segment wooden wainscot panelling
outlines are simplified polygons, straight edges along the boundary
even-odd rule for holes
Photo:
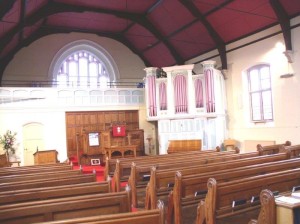
[[[67,148],[68,157],[75,156],[79,156],[82,160],[81,162],[89,164],[91,159],[100,159],[101,163],[104,162],[105,148],[113,147],[136,146],[136,156],[144,155],[144,131],[139,128],[139,114],[137,110],[125,110],[123,111],[102,111],[66,112]],[[126,126],[126,136],[112,136],[112,128],[114,124],[121,124]],[[97,132],[99,144],[97,145],[90,144],[89,134]]]

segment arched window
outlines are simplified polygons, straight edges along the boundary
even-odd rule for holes
[[[247,70],[248,84],[249,89],[250,108],[251,118],[252,122],[260,122],[273,121],[273,112],[272,93],[271,82],[270,67],[266,63],[261,65],[257,65],[252,67]]]
[[[108,82],[115,81],[116,77],[119,77],[117,66],[115,64],[113,59],[107,51],[98,45],[90,41],[83,40],[71,43],[61,49],[56,55],[50,67],[50,71],[49,72],[52,77],[53,81],[53,85],[60,87],[74,87],[97,88],[108,88]]]

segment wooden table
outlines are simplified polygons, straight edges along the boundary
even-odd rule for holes
[[[13,165],[11,166],[15,166],[12,164],[17,164],[17,166],[20,166],[21,161],[12,161],[14,162],[9,162]]]
[[[123,158],[127,156],[128,154],[126,153],[131,153],[128,155],[134,155],[132,156],[136,157],[137,145],[128,145],[124,146],[117,146],[105,147],[105,153],[106,155],[109,159],[113,157],[121,157]],[[119,156],[113,156],[114,151],[115,152],[119,152]]]

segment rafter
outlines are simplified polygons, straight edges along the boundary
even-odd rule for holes
[[[19,42],[21,42],[23,40],[24,32],[23,32],[25,20],[26,8],[26,0],[21,0],[20,14],[20,18],[19,22],[21,27],[21,31],[19,33]]]
[[[149,14],[159,6],[163,1],[164,0],[158,0],[147,10],[147,14]]]
[[[272,7],[278,19],[283,35],[287,51],[292,51],[292,44],[291,35],[290,20],[288,15],[285,11],[279,0],[269,0],[270,4]]]
[[[178,53],[174,48],[168,41],[153,25],[146,17],[142,16],[143,17],[138,18],[138,23],[144,27],[146,28],[153,33],[156,38],[165,45],[173,56],[177,64],[180,65],[184,63],[184,61]]]
[[[19,33],[23,30],[25,26],[33,25],[34,24],[38,21],[42,19],[43,17],[42,15],[46,14],[46,13],[51,11],[51,7],[49,7],[53,4],[48,4],[50,3],[46,4],[38,10],[36,10],[38,11],[27,18],[24,18],[23,23],[19,23],[9,31],[1,38],[0,39],[0,53],[4,48],[15,35]]]
[[[227,68],[227,61],[226,50],[226,46],[223,40],[206,19],[204,15],[197,9],[193,2],[192,2],[188,0],[180,0],[181,3],[190,11],[192,15],[202,22],[203,26],[204,25],[211,37],[214,41],[218,50],[220,57],[222,65],[222,69],[226,70]]]
[[[0,2],[0,20],[2,20],[6,13],[9,12],[12,8],[16,1],[17,0],[3,0],[1,1]]]

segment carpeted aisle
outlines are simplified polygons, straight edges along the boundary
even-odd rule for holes
[[[81,168],[83,173],[86,174],[92,173],[96,173],[96,177],[98,182],[103,181],[104,181],[104,174],[105,166],[97,165],[82,165]],[[73,164],[73,168],[74,170],[78,170],[80,169],[80,165],[78,164],[77,159],[76,157],[71,157],[69,160],[71,161],[69,162]],[[123,189],[126,187],[127,183],[128,182],[123,182],[122,181],[121,186]],[[132,206],[132,210],[133,212],[138,211],[138,209],[133,207]],[[113,180],[112,178],[112,185],[114,185]]]
[[[94,173],[92,172],[96,173],[97,181],[103,181],[104,179],[104,173],[105,167],[100,165],[90,165],[92,166],[87,165],[83,165],[81,166],[83,174]],[[74,156],[69,158],[70,163],[74,164],[73,165],[73,169],[75,170],[79,170],[80,168],[77,158]]]
[[[92,166],[82,165],[81,168],[82,168],[82,172],[85,174],[94,173],[92,172],[96,173],[97,181],[103,181],[104,179],[104,169],[106,169],[102,166],[98,165]],[[76,170],[80,169],[80,166],[76,165],[73,165],[73,169]]]

